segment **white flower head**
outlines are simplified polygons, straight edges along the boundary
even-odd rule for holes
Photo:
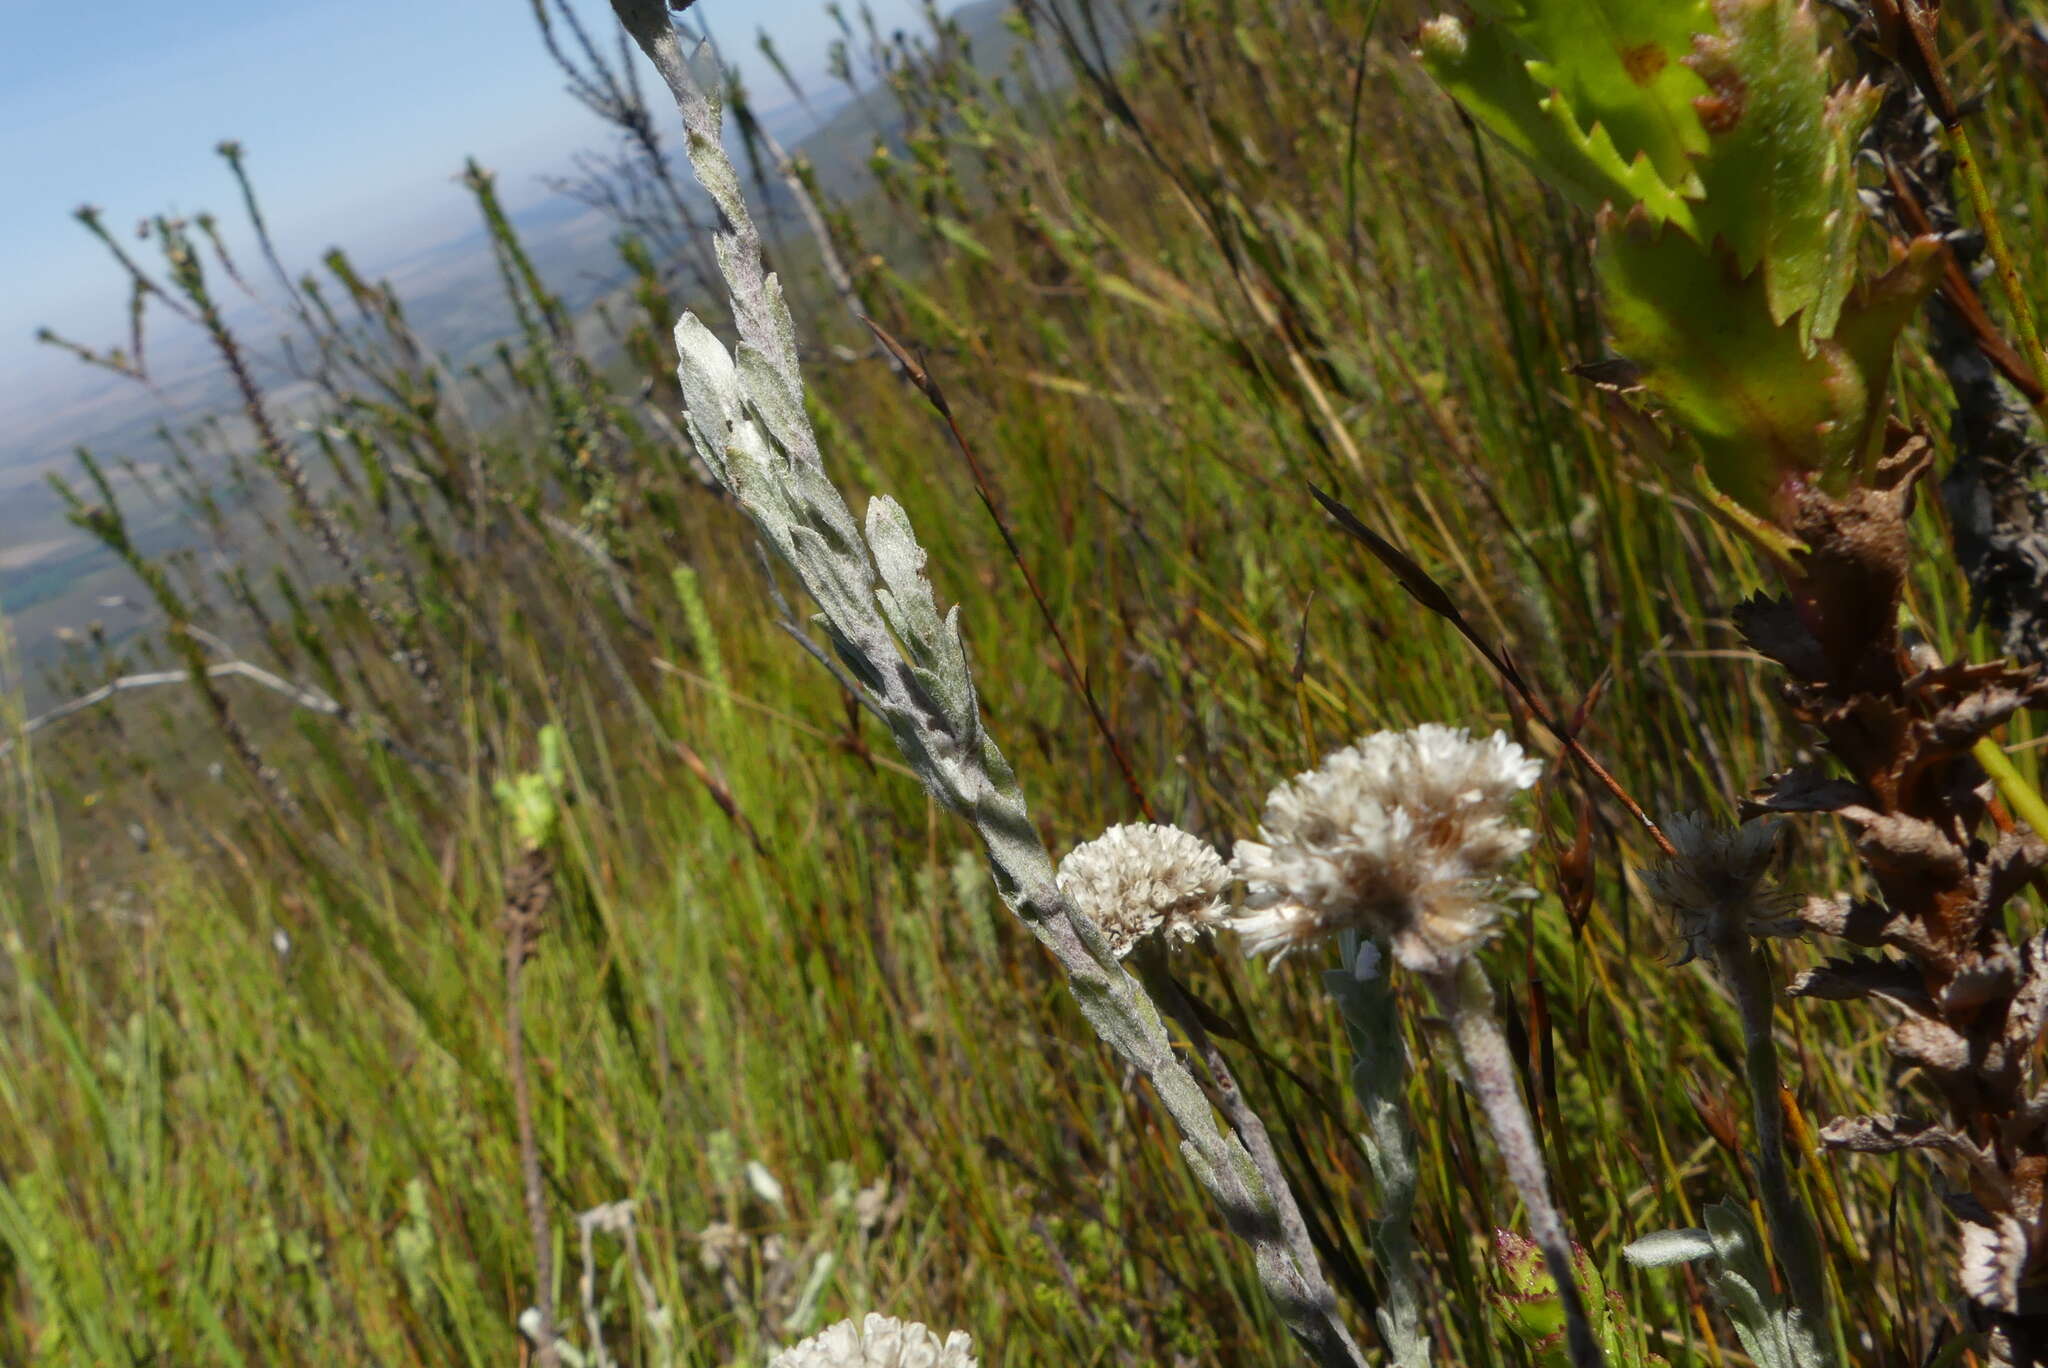
[[[1429,723],[1407,731],[1375,733],[1326,757],[1321,766],[1277,786],[1267,799],[1258,840],[1237,842],[1232,868],[1248,885],[1245,914],[1234,920],[1248,954],[1273,953],[1275,961],[1347,929],[1386,943],[1396,960],[1411,971],[1434,974],[1449,970],[1491,936],[1510,894],[1499,871],[1527,850],[1535,836],[1507,818],[1508,803],[1537,780],[1543,766],[1500,732],[1478,740],[1463,729]]]
[[[922,1323],[901,1321],[871,1312],[859,1324],[848,1318],[772,1357],[768,1368],[978,1368],[967,1334],[955,1331],[943,1340]]]
[[[1676,917],[1685,947],[1680,963],[1709,955],[1715,942],[1727,936],[1796,934],[1801,925],[1788,917],[1789,899],[1766,878],[1782,831],[1776,819],[1757,820],[1735,827],[1720,826],[1698,812],[1667,817],[1662,830],[1677,852],[1673,857],[1643,872],[1643,880],[1652,897]]]
[[[1056,883],[1071,901],[1100,928],[1113,953],[1122,960],[1141,944],[1154,938],[1169,946],[1182,944],[1215,927],[1225,916],[1224,892],[1231,880],[1230,871],[1213,847],[1196,836],[1173,826],[1142,823],[1112,826],[1099,837],[1075,847],[1059,864]]]

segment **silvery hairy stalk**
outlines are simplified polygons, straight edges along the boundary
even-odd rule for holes
[[[1423,1302],[1411,1221],[1419,1185],[1415,1135],[1404,1103],[1408,1064],[1390,978],[1378,946],[1354,932],[1342,936],[1340,968],[1323,974],[1324,986],[1339,1009],[1353,1054],[1349,1080],[1366,1114],[1366,1128],[1361,1136],[1380,1196],[1380,1211],[1370,1226],[1369,1238],[1385,1284],[1384,1303],[1376,1314],[1391,1368],[1426,1368],[1430,1362],[1429,1338],[1423,1324]]]
[[[806,412],[793,323],[777,279],[767,271],[737,172],[723,148],[720,106],[694,75],[661,0],[613,0],[614,11],[669,85],[684,123],[690,163],[725,220],[715,245],[740,341],[732,353],[690,313],[676,327],[686,426],[700,457],[817,604],[830,656],[801,633],[800,638],[883,723],[930,792],[977,830],[1002,897],[1059,963],[1087,1020],[1118,1056],[1147,1079],[1182,1134],[1182,1153],[1234,1232],[1252,1248],[1261,1281],[1288,1328],[1315,1363],[1334,1366],[1364,1363],[1315,1260],[1298,1257],[1283,1231],[1272,1187],[1241,1141],[1221,1128],[1192,1072],[1176,1057],[1160,1011],[1118,963],[1100,932],[1059,889],[1052,861],[1032,825],[1015,775],[982,724],[956,607],[942,617],[923,571],[925,555],[902,508],[886,495],[871,499],[863,526],[830,481]]]
[[[1775,995],[1769,970],[1755,943],[1758,937],[1798,935],[1805,928],[1791,913],[1790,900],[1768,877],[1779,840],[1780,824],[1767,818],[1728,829],[1699,814],[1679,814],[1663,824],[1675,855],[1642,874],[1646,888],[1676,919],[1684,944],[1680,964],[1698,958],[1710,964],[1734,1000],[1743,1033],[1745,1076],[1749,1086],[1756,1139],[1755,1166],[1773,1251],[1788,1289],[1789,1305],[1780,1312],[1788,1339],[1818,1364],[1834,1363],[1824,1332],[1830,1322],[1822,1251],[1812,1219],[1793,1186],[1786,1166],[1781,1074],[1773,1030]]]
[[[1364,934],[1385,942],[1396,962],[1428,983],[1451,1021],[1469,1088],[1479,1104],[1557,1290],[1574,1368],[1599,1368],[1603,1360],[1572,1265],[1569,1234],[1551,1193],[1546,1164],[1497,1015],[1494,994],[1474,954],[1497,931],[1508,900],[1520,894],[1505,878],[1505,869],[1529,849],[1535,834],[1510,820],[1509,805],[1540,776],[1542,765],[1499,731],[1484,739],[1438,723],[1375,733],[1327,755],[1321,765],[1273,788],[1262,813],[1258,839],[1237,842],[1232,865],[1247,886],[1246,912],[1233,920],[1248,954],[1270,953],[1277,960],[1335,937]]]

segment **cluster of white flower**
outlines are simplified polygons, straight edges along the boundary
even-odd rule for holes
[[[1530,846],[1534,834],[1509,820],[1508,804],[1537,780],[1542,766],[1502,733],[1478,740],[1463,730],[1428,723],[1407,731],[1376,733],[1329,755],[1320,767],[1274,788],[1267,801],[1258,840],[1238,841],[1230,868],[1205,841],[1173,827],[1147,824],[1117,826],[1072,851],[1058,868],[1059,887],[1100,928],[1119,959],[1149,941],[1179,945],[1226,922],[1240,934],[1247,954],[1272,953],[1276,960],[1350,929],[1387,945],[1397,960],[1412,971],[1441,974],[1484,942],[1499,921],[1502,899],[1517,891],[1502,882],[1501,870]],[[1234,874],[1248,886],[1244,910],[1232,917],[1223,896]]]
[[[1212,846],[1178,827],[1152,824],[1114,825],[1096,839],[1075,847],[1059,865],[1056,882],[1076,907],[1099,926],[1113,953],[1121,960],[1150,939],[1171,946],[1180,945],[1213,928],[1223,919],[1226,907],[1223,895],[1232,876]]]
[[[858,1324],[849,1318],[778,1354],[770,1361],[769,1368],[978,1368],[968,1335],[953,1331],[944,1340],[923,1324],[870,1313]]]
[[[1329,755],[1321,766],[1273,789],[1265,806],[1258,840],[1237,843],[1233,870],[1247,883],[1246,911],[1234,923],[1249,955],[1271,952],[1277,959],[1352,929],[1385,943],[1403,966],[1418,973],[1443,973],[1485,941],[1501,916],[1500,900],[1514,891],[1503,884],[1499,872],[1533,843],[1533,833],[1509,821],[1507,804],[1536,781],[1542,766],[1501,733],[1478,741],[1463,730],[1428,723],[1408,731],[1376,733]]]

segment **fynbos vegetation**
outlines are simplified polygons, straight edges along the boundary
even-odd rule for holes
[[[723,1364],[1897,1365],[2048,1364],[2048,808],[2040,787],[2044,349],[2029,300],[2048,126],[2048,27],[2016,6],[1745,0],[1485,0],[1435,18],[1362,4],[1020,0],[890,36],[833,8],[853,109],[792,152],[664,0],[614,0],[616,36],[535,0],[542,41],[622,149],[584,162],[575,193],[613,218],[625,284],[578,312],[552,289],[480,166],[467,168],[517,331],[451,359],[340,252],[295,278],[268,237],[240,145],[223,144],[264,259],[260,288],[210,217],[152,219],[147,262],[84,210],[135,301],[126,345],[77,355],[145,382],[152,310],[197,327],[232,382],[237,412],[162,439],[162,468],[82,452],[65,506],[133,575],[148,627],[81,637],[52,679],[66,702],[9,719],[0,1100],[0,1355],[9,1362]],[[231,322],[229,290],[270,306],[274,341]]]

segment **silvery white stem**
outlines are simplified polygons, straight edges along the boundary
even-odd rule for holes
[[[902,508],[886,496],[874,497],[861,524],[829,479],[804,404],[793,323],[776,278],[767,272],[738,174],[723,148],[721,110],[693,74],[661,0],[612,0],[616,14],[663,76],[683,117],[689,159],[726,223],[715,244],[740,341],[731,353],[694,315],[684,314],[676,333],[687,432],[716,479],[748,514],[765,542],[793,570],[821,612],[814,619],[860,700],[886,724],[908,764],[935,797],[976,828],[1003,899],[1058,961],[1088,1022],[1116,1053],[1146,1078],[1181,1133],[1183,1155],[1235,1234],[1251,1246],[1262,1284],[1287,1326],[1314,1361],[1330,1368],[1363,1368],[1363,1357],[1326,1297],[1319,1270],[1303,1267],[1290,1248],[1270,1190],[1242,1143],[1221,1127],[1192,1074],[1174,1053],[1158,1009],[1111,955],[1098,930],[1061,893],[1013,772],[982,724],[956,608],[941,616],[923,569],[926,556]]]
[[[1408,1117],[1404,1092],[1408,1068],[1390,980],[1384,966],[1361,977],[1361,961],[1370,972],[1378,947],[1348,932],[1342,940],[1340,969],[1324,973],[1324,985],[1339,1009],[1353,1054],[1350,1081],[1366,1115],[1365,1145],[1380,1198],[1381,1212],[1368,1231],[1385,1287],[1377,1321],[1393,1368],[1428,1368],[1430,1357],[1411,1221],[1418,1188],[1415,1136]]]
[[[1266,1126],[1241,1089],[1227,1059],[1213,1041],[1199,1014],[1172,978],[1161,970],[1156,975],[1140,967],[1141,982],[1183,1030],[1210,1075],[1217,1097],[1217,1105],[1245,1147],[1274,1201],[1282,1233],[1317,1302],[1335,1312],[1336,1297],[1323,1278],[1315,1248],[1297,1201]]]
[[[1494,993],[1477,961],[1469,958],[1429,981],[1452,1022],[1469,1084],[1480,1105],[1509,1176],[1524,1204],[1532,1238],[1542,1251],[1565,1312],[1573,1368],[1603,1368],[1604,1360],[1593,1333],[1585,1304],[1573,1272],[1570,1243],[1565,1224],[1550,1194],[1546,1166],[1520,1087],[1516,1069],[1496,1017]]]

